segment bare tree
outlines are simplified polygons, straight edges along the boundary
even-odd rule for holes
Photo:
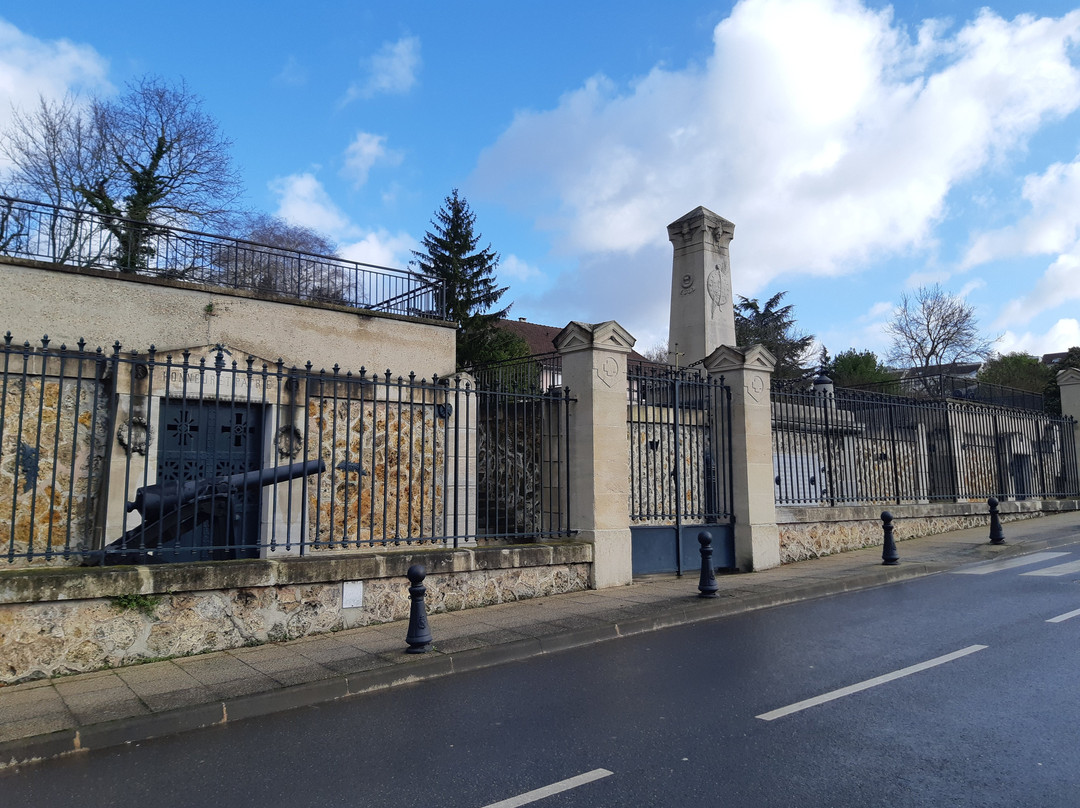
[[[642,354],[647,361],[659,364],[668,364],[671,360],[671,356],[667,340],[662,340],[655,343]]]
[[[891,321],[886,327],[886,332],[893,338],[888,358],[895,365],[925,370],[930,368],[980,360],[991,354],[996,338],[987,339],[980,333],[974,308],[935,284],[930,287],[921,287],[912,295],[904,293]]]
[[[122,271],[137,271],[147,267],[154,254],[155,226],[212,223],[232,208],[240,194],[240,181],[230,159],[230,144],[185,84],[169,85],[156,78],[144,78],[129,85],[125,94],[115,99],[92,99],[85,106],[70,98],[58,103],[42,99],[36,111],[16,114],[12,128],[3,135],[0,147],[14,165],[12,185],[54,203],[97,212],[99,225],[111,235],[114,245],[113,260]]]
[[[265,214],[247,214],[238,218],[231,228],[243,241],[250,242],[233,248],[223,247],[214,261],[223,273],[222,282],[227,285],[273,294],[281,294],[324,302],[345,303],[348,299],[349,284],[346,272],[337,256],[337,247],[330,238],[310,228],[291,224],[283,219]]]
[[[76,208],[86,207],[88,203],[77,189],[89,176],[99,176],[107,171],[100,140],[94,136],[87,106],[71,95],[55,102],[40,96],[37,108],[28,111],[13,109],[11,126],[0,138],[0,152],[15,166],[10,182],[12,192],[34,200]]]
[[[33,231],[35,240],[48,244],[51,256],[60,263],[94,263],[107,248],[107,243],[96,235],[101,229],[90,224],[94,219],[89,203],[78,190],[79,185],[87,176],[103,176],[108,170],[100,140],[94,136],[87,107],[71,95],[58,102],[39,97],[38,106],[28,111],[13,109],[11,127],[0,136],[0,151],[14,166],[4,186],[4,194],[66,207],[74,211],[50,218],[32,217],[25,210],[17,209],[11,212],[22,219],[26,238]]]

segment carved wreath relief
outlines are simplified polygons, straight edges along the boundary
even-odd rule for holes
[[[714,317],[720,309],[729,303],[729,296],[727,291],[730,285],[729,278],[731,271],[725,258],[721,263],[716,264],[707,279],[706,284],[707,291],[712,302],[711,313]]]

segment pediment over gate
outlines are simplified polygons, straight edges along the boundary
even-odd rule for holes
[[[632,349],[636,341],[634,337],[614,320],[595,324],[590,324],[572,320],[553,340],[556,348],[561,354],[590,348],[594,348],[625,353]]]
[[[1080,370],[1073,368],[1066,368],[1057,372],[1056,376],[1059,386],[1076,384],[1080,383]]]
[[[775,367],[776,359],[763,345],[757,344],[742,348],[727,346],[718,346],[703,362],[703,368],[710,373],[723,373],[736,370],[754,370],[771,373]]]

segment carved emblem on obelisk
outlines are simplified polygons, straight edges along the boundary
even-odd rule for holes
[[[715,265],[706,282],[707,291],[712,302],[711,315],[715,317],[720,308],[728,304],[729,300],[728,289],[730,285],[729,275],[730,271],[726,261]]]

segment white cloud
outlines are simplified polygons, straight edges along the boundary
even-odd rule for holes
[[[598,75],[567,95],[550,111],[523,111],[479,160],[473,183],[479,192],[522,210],[554,233],[560,249],[573,254],[619,257],[590,265],[607,276],[594,282],[605,290],[661,286],[650,278],[670,272],[670,249],[663,226],[701,203],[737,223],[732,255],[736,286],[751,296],[782,273],[842,274],[876,257],[933,249],[936,227],[946,215],[946,198],[951,188],[1023,144],[1048,119],[1059,118],[1080,106],[1080,73],[1070,61],[1071,49],[1080,39],[1080,10],[1055,20],[1021,16],[1009,22],[985,10],[957,31],[933,22],[923,25],[914,40],[893,21],[891,10],[872,11],[854,0],[743,0],[714,31],[714,53],[705,65],[677,71],[658,67],[626,89]],[[643,288],[629,318],[644,321],[648,290]],[[597,297],[592,304],[597,317],[611,311],[607,300]],[[660,247],[668,256],[659,266],[653,263]]]
[[[279,201],[277,215],[294,224],[312,228],[339,238],[348,235],[353,229],[346,215],[338,208],[317,178],[311,173],[307,172],[274,179],[269,184],[270,190],[277,195]]]
[[[975,290],[985,287],[986,285],[985,281],[979,277],[971,280],[964,284],[964,285],[957,294],[957,297],[961,299],[965,299]]]
[[[65,39],[41,40],[24,33],[14,26],[0,19],[0,100],[0,131],[6,130],[10,125],[12,108],[27,110],[36,105],[40,96],[57,101],[66,95],[93,92],[108,93],[113,89],[107,78],[109,62],[91,47]]]
[[[879,302],[874,304],[866,313],[858,318],[860,322],[883,322],[891,317],[896,307],[894,303],[890,302]]]
[[[1036,356],[1051,353],[1063,352],[1074,346],[1080,346],[1080,321],[1073,318],[1064,318],[1059,320],[1046,332],[1042,334],[1027,332],[1018,335],[1012,331],[1005,331],[996,347],[996,351],[1001,354],[1023,351]]]
[[[411,250],[417,246],[417,241],[403,231],[393,234],[385,230],[369,230],[357,225],[336,205],[319,180],[309,172],[274,179],[269,185],[278,198],[277,215],[294,224],[305,226],[327,234],[339,243],[338,252],[344,259],[386,267],[403,268],[411,258]]]
[[[367,75],[363,81],[352,84],[348,89],[343,104],[358,99],[364,99],[384,94],[405,94],[415,85],[421,64],[420,41],[418,37],[410,36],[391,42],[384,43],[377,52],[370,57],[367,64]]]
[[[1024,179],[1022,197],[1030,206],[1030,212],[1013,225],[977,234],[963,261],[964,268],[1022,255],[1056,255],[1040,279],[1027,286],[1029,292],[1012,300],[1002,308],[994,323],[995,328],[1015,327],[1024,325],[1040,314],[1080,299],[1080,158],[1070,163],[1054,163],[1044,173],[1029,175]]]
[[[392,234],[384,230],[369,233],[359,240],[341,245],[338,252],[345,259],[379,266],[395,268],[404,268],[412,258],[411,251],[419,247],[415,239],[403,232]]]
[[[521,282],[526,282],[539,279],[544,277],[544,273],[537,268],[530,265],[515,255],[507,255],[502,258],[499,265],[499,275]]]
[[[1052,254],[1064,252],[1072,248],[1080,237],[1080,158],[1070,164],[1054,163],[1042,174],[1029,175],[1023,182],[1022,197],[1031,205],[1031,212],[1014,225],[977,234],[963,261],[965,268],[996,260],[1022,255]]]
[[[1074,246],[1073,252],[1060,255],[1048,268],[1041,278],[1032,285],[1029,292],[1021,297],[1011,300],[1001,311],[993,323],[994,328],[1014,327],[1023,325],[1029,322],[1040,313],[1051,310],[1072,301],[1080,300],[1080,244]]]
[[[293,55],[289,55],[283,67],[274,80],[279,84],[296,87],[306,85],[309,75],[307,68],[302,65]]]
[[[360,187],[366,183],[370,169],[379,162],[395,165],[400,164],[402,157],[400,153],[386,148],[386,137],[364,132],[358,132],[352,143],[346,149],[343,173],[352,180],[356,187]]]

